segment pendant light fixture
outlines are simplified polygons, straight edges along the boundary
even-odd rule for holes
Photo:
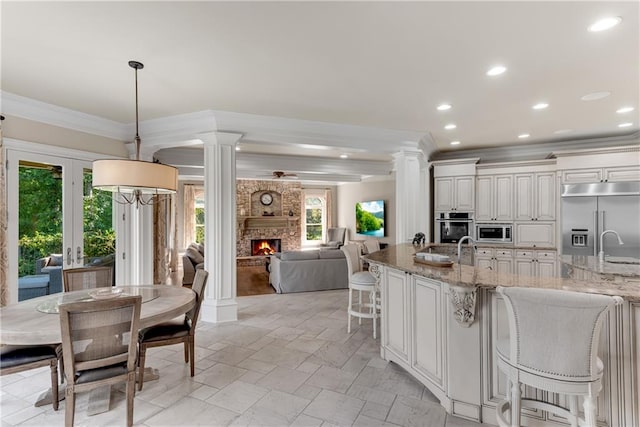
[[[114,200],[121,204],[150,205],[154,203],[154,196],[171,194],[175,193],[177,188],[178,172],[175,167],[153,162],[141,161],[139,157],[141,140],[139,136],[138,99],[138,89],[137,72],[145,66],[137,61],[129,61],[129,66],[135,70],[135,97],[136,119],[136,133],[134,141],[136,146],[136,160],[124,159],[111,159],[97,160],[93,162],[93,180],[92,184],[94,188],[115,193]]]

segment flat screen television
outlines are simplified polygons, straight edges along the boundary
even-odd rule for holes
[[[385,237],[385,204],[383,200],[375,200],[373,201],[367,201],[356,203],[356,234],[371,237]]]

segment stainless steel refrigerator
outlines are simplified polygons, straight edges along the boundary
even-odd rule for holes
[[[620,236],[625,245],[619,245],[618,240],[615,236],[609,233],[604,236],[604,252],[607,256],[640,258],[640,182],[621,182],[617,183],[600,183],[563,185],[562,192],[561,217],[562,225],[562,254],[597,256],[600,250],[599,243],[601,233],[606,230],[615,230]]]

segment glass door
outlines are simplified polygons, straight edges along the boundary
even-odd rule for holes
[[[91,191],[91,162],[15,150],[7,150],[7,187],[9,226],[9,273],[11,302],[19,301],[62,291],[62,269],[80,267],[89,263],[104,265],[114,264],[115,234],[113,230],[111,194]]]

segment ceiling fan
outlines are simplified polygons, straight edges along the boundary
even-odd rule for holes
[[[298,178],[297,174],[293,173],[287,173],[283,171],[273,171],[272,176],[274,179],[278,179],[287,178],[296,179]]]

